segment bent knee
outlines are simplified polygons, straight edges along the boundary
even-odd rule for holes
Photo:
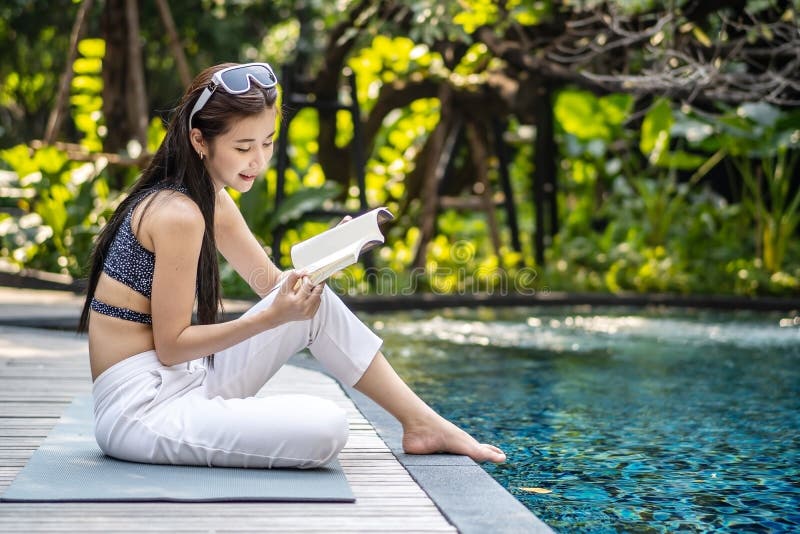
[[[346,444],[349,436],[349,427],[346,412],[334,403],[323,399],[318,399],[314,424],[307,428],[307,433],[304,439],[309,451],[306,462],[300,467],[305,468],[312,468],[324,465],[335,459]]]

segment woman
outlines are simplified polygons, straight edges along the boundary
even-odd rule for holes
[[[504,462],[506,456],[495,446],[481,444],[434,412],[399,378],[379,350],[382,343],[323,283],[313,287],[302,272],[281,273],[252,235],[226,188],[245,193],[265,170],[272,155],[277,113],[277,79],[267,63],[217,65],[200,73],[181,100],[160,149],[98,237],[92,257],[87,297],[81,318],[81,330],[88,330],[97,442],[107,455],[138,462],[219,466],[312,468],[336,458],[348,438],[348,425],[344,411],[329,401],[307,395],[286,395],[257,398],[253,396],[294,353],[306,348],[338,379],[366,394],[397,418],[404,428],[403,447],[410,454],[448,452],[467,455],[478,461]],[[263,299],[240,318],[227,322],[216,322],[220,299],[217,251],[221,254]],[[195,299],[199,325],[191,323]]]

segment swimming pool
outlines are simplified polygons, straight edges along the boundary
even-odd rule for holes
[[[652,530],[779,531],[800,529],[800,318],[785,314],[587,309],[516,309],[422,312],[365,316],[385,341],[384,352],[398,371],[429,404],[481,440],[496,443],[507,452],[508,461],[500,466],[485,465],[486,471],[555,530],[578,531]]]

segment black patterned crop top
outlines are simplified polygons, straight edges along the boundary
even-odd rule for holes
[[[172,189],[183,193],[187,191],[181,186],[163,185],[144,192],[130,206],[107,252],[102,269],[107,275],[133,289],[149,299],[151,295],[155,263],[155,254],[143,247],[134,234],[132,226],[132,218],[133,212],[137,205],[149,195],[164,189]],[[111,305],[93,297],[91,304],[91,309],[99,313],[113,317],[145,324],[153,324],[151,315]]]

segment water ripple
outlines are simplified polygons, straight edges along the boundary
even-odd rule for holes
[[[800,324],[790,318],[783,327],[779,321],[764,322],[742,321],[709,324],[690,319],[630,316],[586,315],[569,315],[565,317],[528,316],[524,322],[482,321],[447,318],[438,315],[425,320],[383,322],[385,331],[418,338],[441,340],[456,344],[465,345],[536,348],[560,351],[593,350],[606,348],[612,343],[617,346],[648,340],[652,340],[690,346],[727,345],[743,348],[787,347],[800,346]]]

